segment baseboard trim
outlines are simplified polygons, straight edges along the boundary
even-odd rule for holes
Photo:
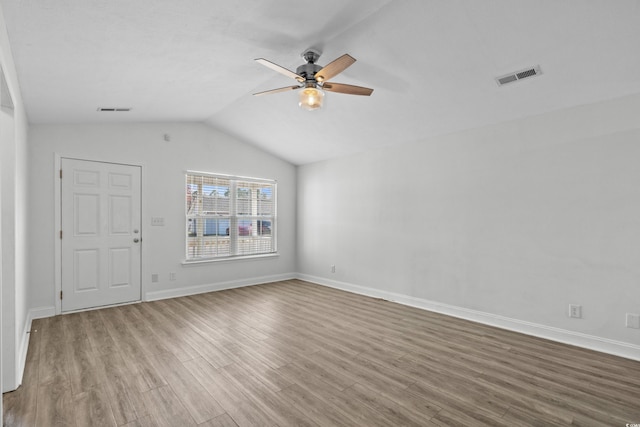
[[[287,273],[285,274],[264,276],[238,280],[207,284],[180,288],[176,288],[165,290],[147,292],[143,301],[152,301],[178,297],[193,295],[210,292],[268,283],[298,278],[296,273]]]
[[[33,308],[29,310],[29,319],[31,320],[43,318],[52,317],[56,315],[54,306],[49,306],[51,307],[41,307]]]
[[[405,305],[451,316],[483,324],[575,346],[610,354],[634,360],[640,361],[640,346],[628,343],[562,329],[465,308],[400,294],[310,275],[297,273],[298,279],[325,286],[367,296],[383,299]]]
[[[33,308],[28,311],[23,332],[21,336],[20,345],[18,355],[18,368],[16,382],[17,387],[21,385],[25,367],[28,350],[30,333],[31,333],[32,321],[35,319],[55,316],[55,307],[51,307],[43,307]]]

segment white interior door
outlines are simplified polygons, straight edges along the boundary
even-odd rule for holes
[[[61,158],[62,177],[61,182],[61,227],[62,231],[61,252],[62,256],[61,311],[68,311],[141,300],[141,168],[136,166]]]

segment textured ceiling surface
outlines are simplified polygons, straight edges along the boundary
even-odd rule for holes
[[[77,123],[193,121],[206,123],[295,164],[303,164],[373,148],[421,140],[432,136],[486,125],[640,92],[640,0],[457,0],[325,0],[320,8],[316,2],[284,0],[178,0],[0,0],[29,120],[33,123]],[[375,88],[371,98],[327,92],[324,109],[310,112],[298,108],[296,91],[253,98],[254,92],[291,85],[296,82],[253,61],[261,56],[293,70],[304,62],[299,56],[308,46],[322,50],[321,66],[347,52],[358,61],[332,81]],[[493,78],[536,65],[541,67],[543,75],[500,87]],[[129,113],[98,113],[97,107],[130,107]]]

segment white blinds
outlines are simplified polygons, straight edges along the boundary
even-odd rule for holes
[[[190,261],[214,258],[267,254],[276,252],[276,182],[272,180],[241,178],[222,175],[188,172],[186,176],[186,259]]]

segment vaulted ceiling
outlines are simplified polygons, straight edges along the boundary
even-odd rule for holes
[[[422,140],[429,137],[640,92],[640,0],[326,0],[320,3],[303,0],[0,0],[30,123],[172,122],[191,121],[206,123],[295,164],[303,164],[373,148]],[[327,93],[323,109],[311,112],[298,108],[296,91],[253,98],[252,93],[296,83],[252,61],[260,56],[293,70],[304,62],[299,56],[308,46],[322,50],[321,66],[347,52],[358,61],[332,81],[375,88],[371,98]],[[539,64],[542,75],[499,87],[494,77]],[[99,113],[98,107],[128,107],[130,112]]]

